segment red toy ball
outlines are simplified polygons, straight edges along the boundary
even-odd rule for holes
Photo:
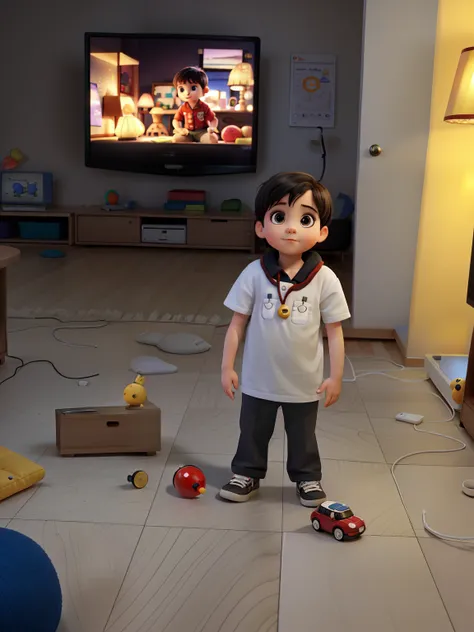
[[[173,485],[179,494],[184,498],[196,498],[205,493],[206,491],[206,481],[205,476],[201,469],[192,465],[185,465],[178,468],[173,477]]]
[[[240,128],[234,125],[228,125],[221,131],[221,136],[224,142],[229,143],[234,143],[237,138],[242,138],[243,134]]]

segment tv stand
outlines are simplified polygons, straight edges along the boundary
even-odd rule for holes
[[[255,252],[254,215],[248,212],[233,213],[229,212],[210,211],[205,213],[167,211],[160,209],[142,209],[115,211],[106,211],[100,208],[75,209],[75,244],[85,246],[126,246],[237,250]],[[159,226],[161,230],[160,241],[148,242],[142,240],[142,226]]]

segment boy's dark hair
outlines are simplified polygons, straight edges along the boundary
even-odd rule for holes
[[[256,220],[263,224],[265,215],[271,208],[277,204],[287,195],[289,196],[289,204],[291,205],[301,196],[308,191],[312,191],[312,196],[319,215],[321,227],[329,225],[332,215],[332,199],[328,189],[309,174],[302,172],[282,172],[273,176],[262,184],[258,191],[255,202],[255,212]]]
[[[201,68],[189,66],[184,68],[177,72],[173,79],[173,83],[174,87],[177,87],[178,83],[183,83],[188,82],[200,85],[203,90],[208,86],[208,79],[207,75]]]

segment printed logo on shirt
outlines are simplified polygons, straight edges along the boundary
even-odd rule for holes
[[[204,116],[205,116],[203,111],[199,111],[197,114],[197,116],[198,120],[202,122],[203,120],[204,122]]]

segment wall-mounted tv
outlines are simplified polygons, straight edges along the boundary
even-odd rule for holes
[[[255,37],[156,34],[102,33],[85,33],[85,162],[87,167],[152,174],[187,176],[256,172],[257,163],[259,99],[260,39]]]

